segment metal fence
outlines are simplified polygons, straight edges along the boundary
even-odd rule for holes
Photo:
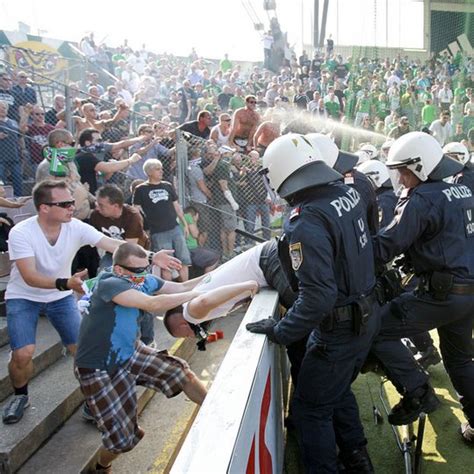
[[[225,257],[230,257],[234,252],[238,252],[250,245],[254,245],[256,240],[267,240],[281,230],[283,213],[285,207],[283,202],[271,202],[260,173],[261,167],[261,160],[258,154],[249,156],[224,147],[219,149],[213,140],[208,140],[177,130],[176,135],[176,184],[181,202],[185,211],[197,214],[197,223],[200,233],[200,244],[221,251]]]

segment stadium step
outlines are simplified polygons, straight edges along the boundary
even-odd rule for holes
[[[0,317],[0,347],[2,347],[8,344],[9,338],[8,340],[7,326],[7,322],[6,317]]]
[[[2,425],[1,429],[2,435],[0,439],[0,473],[9,474],[14,472],[67,420],[83,401],[83,397],[73,373],[73,360],[70,356],[62,358],[31,380],[29,388],[31,406],[26,409],[22,420],[14,425]],[[10,397],[0,405],[1,413],[11,398]],[[43,467],[39,472],[45,472]],[[64,452],[65,457],[70,453]],[[49,461],[54,465],[54,460]]]
[[[44,445],[19,469],[18,474],[36,474],[45,470],[51,474],[73,474],[89,472],[96,462],[99,450],[102,445],[100,433],[94,425],[83,420],[81,416],[81,407]],[[185,359],[189,359],[195,350],[195,341],[188,339],[178,341],[169,352]],[[139,387],[137,393],[139,404],[139,414],[143,411],[147,404],[155,395],[155,391]]]
[[[63,346],[57,333],[45,317],[40,317],[38,324],[37,335],[37,344],[35,354],[33,359],[35,376],[56,362],[63,355]],[[14,392],[8,375],[8,363],[10,355],[10,348],[5,342],[4,346],[2,342],[0,350],[0,402]],[[8,340],[6,332],[6,323],[5,318],[1,318],[2,322],[0,328],[0,341]]]
[[[51,474],[55,473],[68,474],[86,473],[92,469],[96,462],[99,450],[102,445],[100,433],[93,424],[82,419],[81,413],[82,405],[64,424],[58,432],[54,434],[44,446],[36,453],[19,469],[18,474],[36,474],[45,470]],[[137,392],[139,407],[140,414],[151,399],[155,395],[154,391],[140,387]]]

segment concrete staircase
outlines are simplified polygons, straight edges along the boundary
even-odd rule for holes
[[[0,425],[0,474],[8,474],[16,472],[27,473],[49,472],[54,473],[71,473],[87,472],[95,462],[95,457],[101,445],[99,432],[94,426],[83,421],[80,416],[83,399],[78,383],[73,374],[73,361],[71,356],[65,355],[58,335],[45,317],[41,317],[38,325],[37,338],[37,348],[34,358],[35,374],[29,385],[30,407],[26,409],[23,419],[19,423],[12,425]],[[10,401],[13,391],[8,376],[8,368],[9,348],[5,317],[0,320],[0,411]],[[160,321],[156,320],[157,347],[164,348],[171,347],[175,340],[166,335]],[[180,342],[175,345],[172,351],[184,358],[189,357],[194,350],[194,342]],[[139,389],[140,412],[154,395],[152,390]]]

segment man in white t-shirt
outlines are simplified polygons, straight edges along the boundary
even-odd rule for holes
[[[28,382],[34,372],[32,360],[36,342],[36,328],[40,312],[46,315],[61,337],[63,343],[71,353],[75,353],[79,330],[80,317],[73,291],[82,292],[82,284],[87,271],[79,272],[71,276],[71,265],[76,252],[84,245],[95,246],[111,253],[124,242],[106,236],[91,226],[73,218],[74,201],[65,181],[46,181],[37,184],[33,190],[33,199],[38,215],[21,222],[12,229],[9,236],[9,255],[12,262],[12,270],[5,297],[6,303],[8,333],[12,353],[8,368],[11,382],[14,389],[14,395],[4,410],[3,419],[4,424],[14,424],[22,418],[24,410],[29,406],[28,389]],[[165,253],[153,255],[153,263],[163,268],[180,268],[180,261]]]
[[[296,298],[296,293],[292,291],[279,260],[276,240],[274,239],[258,245],[237,256],[211,272],[193,289],[202,294],[185,304],[165,313],[164,324],[170,334],[176,337],[193,337],[195,333],[195,326],[214,319],[225,316],[238,304],[252,297],[262,287],[272,287],[279,293],[281,304],[287,308],[291,306]]]
[[[450,122],[450,111],[442,111],[438,120],[433,121],[429,128],[432,133],[433,137],[438,141],[441,146],[444,146],[452,135],[452,128]]]

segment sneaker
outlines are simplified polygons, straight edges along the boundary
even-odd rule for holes
[[[13,424],[19,422],[23,416],[25,410],[30,404],[29,399],[27,395],[16,395],[11,401],[5,409],[3,415],[3,424]]]
[[[469,422],[465,422],[461,424],[459,431],[463,438],[465,442],[469,443],[470,445],[474,444],[474,428],[472,428]]]
[[[388,420],[390,424],[399,426],[408,424],[416,421],[422,412],[428,414],[436,410],[440,404],[439,400],[436,396],[432,387],[430,386],[425,386],[424,393],[420,396],[405,396],[398,404],[394,406],[391,412],[388,416]]]
[[[429,366],[437,364],[441,362],[441,357],[438,351],[435,346],[430,346],[423,352],[421,352],[419,357],[416,357],[417,362],[426,370]]]
[[[95,424],[96,422],[95,418],[91,411],[87,402],[84,402],[82,409],[81,415],[84,420]]]
[[[371,461],[367,448],[364,446],[349,452],[340,452],[339,457],[345,469],[343,472],[351,474],[374,473],[374,468]]]

